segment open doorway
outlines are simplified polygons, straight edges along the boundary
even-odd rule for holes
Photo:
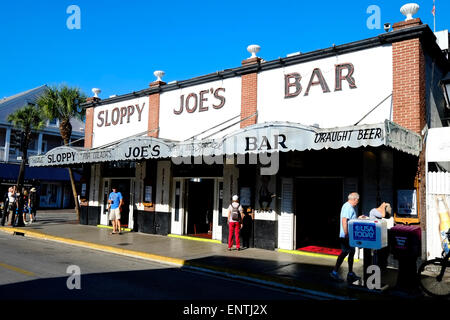
[[[295,209],[296,219],[296,249],[315,247],[319,250],[330,248],[331,249],[339,248],[339,224],[340,212],[343,202],[343,178],[323,178],[313,177],[311,178],[299,178],[295,180],[296,198],[296,205]]]
[[[214,199],[214,179],[192,178],[188,180],[187,214],[185,222],[186,224],[185,229],[187,235],[212,239],[213,223]]]
[[[115,179],[111,180],[111,189],[115,187],[117,188],[117,191],[121,193],[123,198],[123,202],[120,223],[121,223],[121,227],[126,228],[128,228],[129,220],[129,216],[130,194],[130,179]]]

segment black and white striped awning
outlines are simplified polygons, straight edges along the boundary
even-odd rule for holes
[[[286,122],[274,122],[258,124],[241,129],[233,133],[221,138],[197,140],[178,142],[150,137],[136,137],[128,138],[109,146],[91,149],[76,148],[64,146],[50,150],[45,155],[30,157],[29,165],[33,167],[44,166],[68,166],[72,164],[93,163],[112,161],[132,161],[146,159],[231,155],[237,154],[265,153],[329,149],[388,146],[413,155],[418,156],[422,147],[422,139],[419,135],[398,125],[391,121],[387,120],[383,123],[331,128],[319,128]]]

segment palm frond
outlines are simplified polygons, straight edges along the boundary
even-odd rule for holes
[[[84,120],[85,112],[80,106],[84,101],[85,103],[87,96],[78,88],[73,88],[63,84],[64,85],[49,87],[46,91],[43,96],[39,99],[37,103],[45,115],[47,119],[58,119],[62,123],[68,123],[73,118]],[[63,131],[69,132],[69,130],[63,128]]]
[[[7,120],[9,122],[16,128],[23,131],[27,132],[31,132],[31,130],[38,130],[42,129],[45,125],[45,119],[42,114],[40,110],[32,104],[29,104],[17,110],[13,113],[8,115]]]

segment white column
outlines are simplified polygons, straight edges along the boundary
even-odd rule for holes
[[[99,201],[100,201],[99,197],[100,191],[101,176],[100,175],[100,164],[92,164],[91,167],[91,172],[90,191],[89,202],[89,206],[98,206],[100,205]]]
[[[38,142],[38,148],[37,152],[39,156],[40,155],[42,154],[42,147],[43,137],[43,133],[41,132],[39,133]]]
[[[9,155],[10,143],[11,133],[11,129],[9,126],[6,131],[5,144],[5,150],[4,157],[4,161],[7,162],[9,161]]]
[[[278,247],[281,249],[294,250],[294,211],[293,204],[294,184],[294,180],[291,178],[282,178],[281,193],[281,213],[278,222]]]
[[[157,180],[155,206],[155,210],[158,212],[170,212],[170,207],[169,200],[170,202],[171,179],[171,161],[157,161]]]

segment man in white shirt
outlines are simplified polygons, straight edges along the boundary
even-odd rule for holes
[[[330,275],[334,279],[338,281],[343,281],[339,274],[339,269],[345,258],[348,254],[348,270],[347,281],[351,283],[360,279],[353,271],[353,264],[354,260],[355,248],[351,247],[349,243],[348,225],[348,221],[352,219],[356,219],[357,216],[355,208],[359,202],[359,194],[355,192],[348,194],[348,201],[342,206],[340,218],[340,239],[342,252],[338,257],[335,266]]]

